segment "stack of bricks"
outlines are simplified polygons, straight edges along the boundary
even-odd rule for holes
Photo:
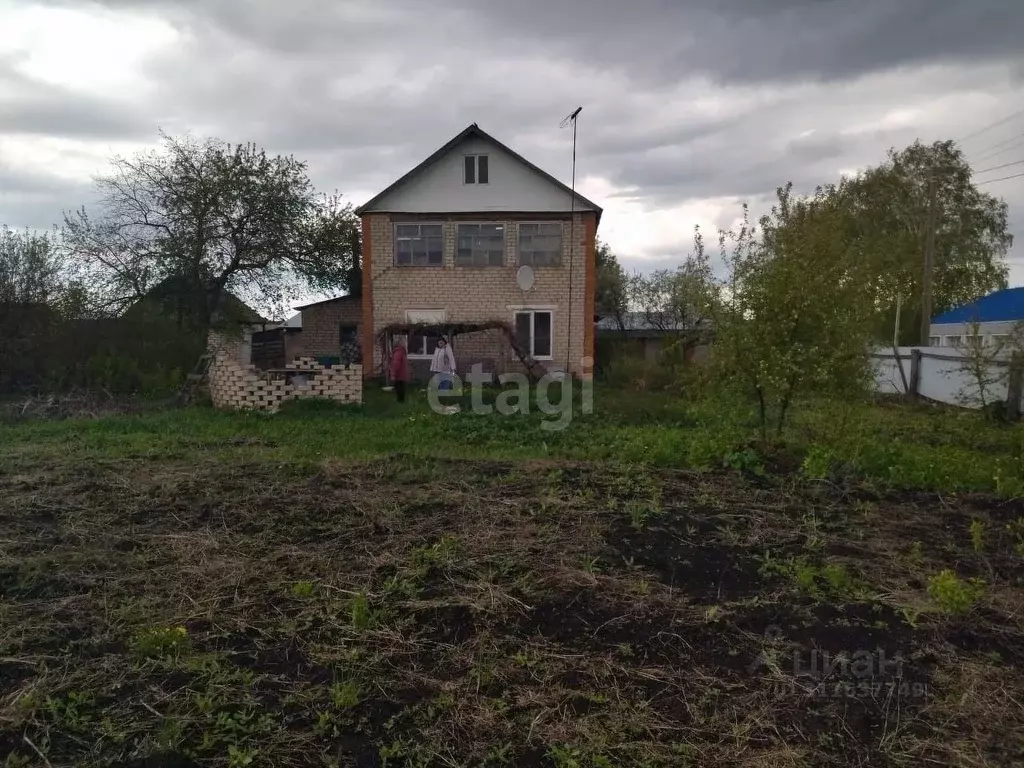
[[[287,367],[307,374],[302,382],[297,384],[295,375],[290,382],[283,378],[269,378],[250,365],[243,365],[223,349],[216,353],[210,371],[210,392],[213,405],[220,408],[262,410],[276,413],[285,401],[303,398],[324,398],[346,403],[360,403],[362,398],[362,367],[357,365],[351,366],[334,365],[326,367],[307,357],[300,358]]]

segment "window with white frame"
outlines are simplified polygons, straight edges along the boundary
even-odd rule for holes
[[[553,313],[549,310],[522,309],[514,312],[514,324],[517,343],[527,354],[536,359],[551,359],[553,355]]]
[[[941,336],[929,336],[929,346],[937,347],[941,345]]]
[[[959,347],[961,342],[961,336],[956,336],[951,335],[944,337],[945,341],[944,346],[953,347]]]
[[[504,262],[505,238],[505,228],[503,224],[459,224],[457,232],[457,246],[455,260],[456,266],[502,266]]]
[[[431,357],[436,349],[438,340],[441,338],[442,333],[433,331],[424,331],[422,332],[412,332],[408,335],[407,346],[407,351],[410,358],[424,358]]]
[[[468,155],[464,156],[464,184],[489,184],[489,160],[487,155],[482,154],[480,155]]]
[[[443,266],[443,225],[438,223],[422,224],[400,224],[395,224],[395,264],[401,266]]]
[[[561,263],[562,255],[562,224],[559,220],[554,222],[522,223],[518,224],[518,249],[519,261],[520,265],[541,266],[556,266]]]
[[[1009,341],[1010,335],[1008,334],[994,334],[990,336],[991,345],[995,347],[1000,348],[1006,345]]]

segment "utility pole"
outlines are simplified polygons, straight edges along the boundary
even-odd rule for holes
[[[932,279],[934,264],[935,234],[937,213],[936,208],[936,185],[934,171],[929,174],[928,207],[924,249],[924,265],[922,285],[922,311],[920,331],[920,343],[923,347],[928,345],[930,334],[930,318],[932,311]]]
[[[896,303],[896,310],[893,341],[893,347],[897,348],[899,345],[900,325],[901,317],[901,304],[902,294],[897,292]]]

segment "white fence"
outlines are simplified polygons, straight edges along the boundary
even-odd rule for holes
[[[979,409],[982,405],[978,382],[966,368],[963,354],[954,348],[942,347],[900,347],[898,351],[907,385],[911,392],[930,400]],[[876,348],[872,353],[875,372],[874,378],[876,391],[889,394],[901,394],[905,392],[904,383],[892,348]],[[985,401],[1008,400],[1010,388],[1011,367],[1009,358],[990,360],[985,378]]]

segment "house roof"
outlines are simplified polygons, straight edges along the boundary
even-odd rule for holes
[[[693,326],[684,322],[674,321],[666,317],[660,317],[658,312],[651,316],[644,312],[624,312],[621,318],[622,324],[620,328],[619,319],[612,315],[603,316],[596,324],[596,330],[601,331],[627,332],[634,334],[648,333],[651,335],[688,330]]]
[[[361,301],[361,295],[357,294],[347,294],[345,295],[331,298],[299,306],[294,307],[294,309],[300,312],[304,309],[322,305],[335,302],[350,301]]]
[[[473,123],[428,157],[364,204],[355,209],[357,216],[367,211],[387,195],[417,174],[439,160],[463,141],[472,138],[480,138],[492,143],[504,151],[534,172],[570,195],[575,195],[576,200],[591,208],[596,212],[599,224],[603,209],[568,186],[480,128],[477,124]]]
[[[997,291],[979,299],[972,303],[950,310],[932,318],[931,324],[969,323],[974,322],[1010,322],[1024,320],[1024,286]]]
[[[217,316],[246,324],[259,324],[271,322],[231,292],[223,291]],[[144,298],[165,303],[175,301],[182,297],[187,297],[191,291],[191,283],[183,277],[177,276],[169,276],[160,281],[147,292]]]

